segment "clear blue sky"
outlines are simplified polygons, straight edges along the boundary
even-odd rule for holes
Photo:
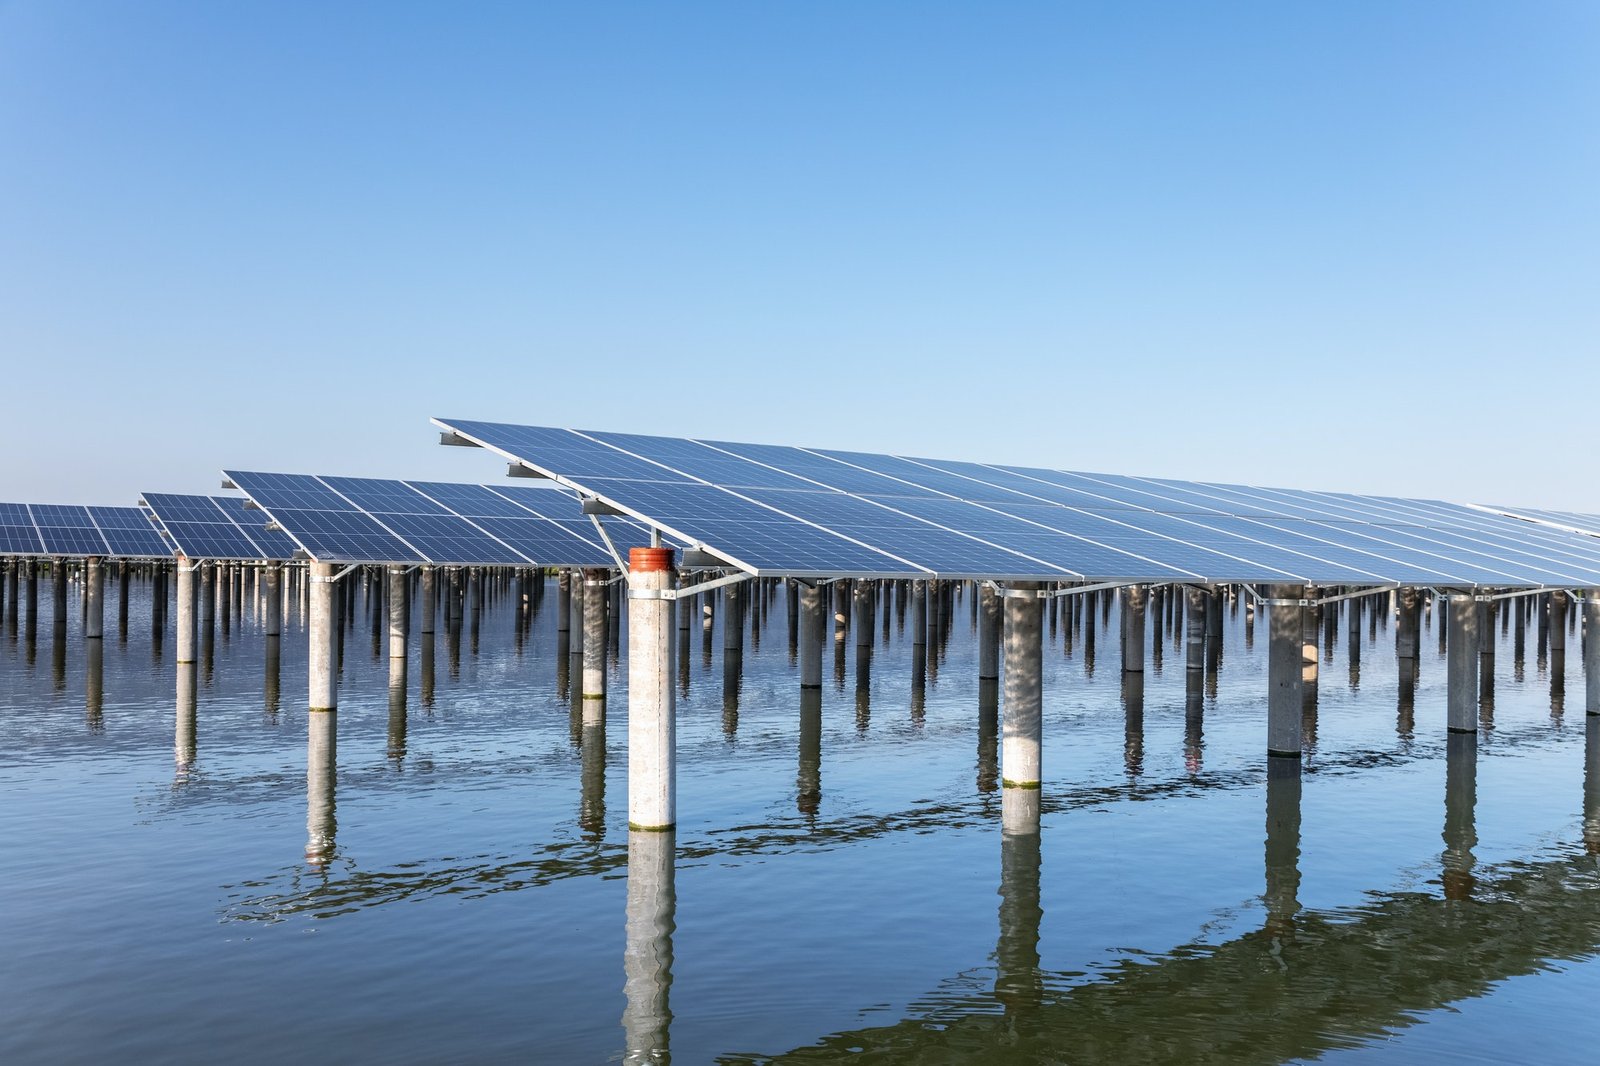
[[[0,389],[6,420],[0,499],[131,504],[141,490],[211,491],[222,467],[495,481],[500,469],[485,453],[436,447],[431,415],[880,450],[1146,474],[1600,509],[1593,413],[1600,378],[1600,3],[1552,2],[350,4],[0,0]]]

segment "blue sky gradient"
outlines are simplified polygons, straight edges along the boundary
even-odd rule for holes
[[[431,415],[886,451],[1144,474],[1600,510],[1589,402],[1600,376],[1600,5],[1586,2],[1113,3],[273,4],[0,0],[0,388],[9,424],[0,499],[128,504],[142,491],[211,491],[222,467],[494,481],[501,468],[484,453],[436,447]]]

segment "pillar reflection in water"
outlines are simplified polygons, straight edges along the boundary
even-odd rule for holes
[[[280,707],[281,697],[281,637],[268,635],[265,639],[264,658],[264,708],[269,720],[276,721]]]
[[[86,674],[85,695],[86,721],[91,732],[100,732],[103,728],[103,664],[104,654],[102,642],[97,640],[85,641]]]
[[[1124,742],[1124,756],[1125,770],[1129,777],[1137,777],[1143,772],[1144,740],[1144,695],[1145,681],[1143,672],[1125,672],[1122,679],[1122,697],[1125,721]]]
[[[1039,942],[1042,919],[1041,890],[1041,835],[1037,832],[1006,832],[1001,833],[1001,861],[999,931],[995,955],[996,969],[995,997],[1004,1010],[1008,1028],[1014,1029],[1036,1011],[1043,998],[1044,981],[1040,968]],[[1034,800],[1036,813],[1038,792],[1029,790]],[[1007,803],[1018,790],[1007,790]]]
[[[724,734],[732,738],[737,732],[739,720],[739,709],[742,680],[742,652],[735,649],[725,649],[723,659],[722,723]]]
[[[402,764],[407,752],[408,712],[408,699],[406,685],[402,684],[391,684],[388,690],[387,757],[398,767]]]
[[[1583,787],[1583,838],[1587,854],[1600,856],[1600,715],[1587,715],[1586,719],[1585,764]]]
[[[572,652],[570,631],[562,630],[557,633],[556,667],[557,697],[564,701],[570,697]],[[425,651],[424,666],[426,676],[428,663],[432,656]]]
[[[1565,705],[1565,691],[1564,650],[1551,649],[1549,660],[1550,714],[1552,720],[1559,723],[1564,717]]]
[[[799,762],[797,778],[797,810],[809,820],[819,811],[821,796],[821,741],[822,729],[821,710],[822,698],[820,689],[800,689]]]
[[[180,778],[186,776],[193,766],[197,752],[197,671],[195,663],[179,663],[177,667],[176,692],[175,759]]]
[[[581,766],[580,805],[578,822],[581,829],[595,839],[603,836],[605,826],[606,725],[604,704],[593,701],[582,701],[581,737],[580,742]]]
[[[304,857],[309,864],[320,866],[329,863],[334,853],[336,830],[335,804],[337,711],[312,711],[308,717],[307,773],[307,840]]]
[[[871,706],[870,664],[871,660],[870,646],[859,647],[855,663],[855,687],[854,691],[857,729],[859,733],[865,733],[870,724]]]
[[[1417,661],[1412,659],[1400,659],[1398,663],[1399,671],[1396,728],[1397,734],[1402,743],[1402,750],[1409,751],[1415,736],[1415,694],[1417,678]]]
[[[58,692],[64,691],[66,687],[66,623],[62,621],[56,623],[53,627],[52,638],[52,675],[54,688]]]
[[[1268,758],[1267,763],[1265,863],[1265,886],[1266,932],[1275,937],[1285,935],[1292,931],[1300,906],[1298,898],[1300,883],[1299,861],[1301,828],[1301,765],[1298,759]]]
[[[1204,701],[1198,693],[1190,693],[1185,700],[1185,723],[1184,758],[1186,770],[1191,774],[1200,772],[1203,767],[1204,741]]]
[[[978,742],[977,761],[977,788],[980,793],[992,793],[1000,788],[999,763],[999,698],[1000,686],[998,680],[982,680],[979,684]]]
[[[1089,593],[1084,606],[1082,631],[1083,659],[1085,677],[1093,677],[1095,669],[1096,647],[1096,620],[1094,608],[1094,593]]]
[[[622,1062],[635,1066],[670,1063],[671,988],[675,923],[675,832],[630,831],[628,842],[628,875],[625,928],[624,981],[625,1006],[622,1018],[625,1045]]]
[[[1471,733],[1452,733],[1447,738],[1446,810],[1443,837],[1445,844],[1442,876],[1444,896],[1449,900],[1470,900],[1475,883],[1473,849],[1476,843],[1475,816],[1477,754],[1477,736]]]
[[[690,691],[692,670],[691,665],[689,633],[687,625],[678,629],[675,653],[677,682],[680,696],[686,698]],[[685,611],[684,617],[688,617]]]

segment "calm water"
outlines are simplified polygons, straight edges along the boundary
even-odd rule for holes
[[[1182,651],[1168,635],[1138,704],[1124,702],[1111,613],[1092,669],[1083,642],[1047,636],[1044,811],[1039,837],[1003,838],[967,601],[959,602],[946,654],[920,699],[911,691],[909,632],[876,620],[870,683],[859,689],[854,635],[827,655],[821,707],[802,705],[780,594],[734,688],[723,679],[720,634],[690,633],[679,719],[679,831],[630,841],[626,825],[625,669],[613,668],[609,723],[586,727],[561,688],[553,586],[522,640],[509,599],[491,604],[454,665],[446,633],[437,635],[431,680],[414,660],[405,705],[392,704],[364,612],[346,636],[335,787],[308,789],[305,648],[299,615],[286,628],[273,685],[266,643],[249,611],[217,638],[200,692],[193,756],[176,757],[172,642],[153,653],[145,588],[136,584],[127,640],[117,639],[114,591],[98,684],[71,605],[65,639],[54,640],[47,587],[37,642],[0,636],[0,1057],[6,1063],[137,1061],[617,1062],[1142,1063],[1592,1061],[1600,983],[1600,870],[1584,846],[1586,751],[1600,750],[1600,719],[1586,719],[1576,636],[1556,698],[1531,632],[1520,668],[1510,635],[1500,638],[1493,706],[1475,750],[1445,744],[1444,678],[1436,631],[1427,631],[1413,713],[1402,709],[1390,629],[1362,635],[1358,677],[1341,633],[1321,675],[1313,748],[1299,777],[1269,776],[1265,766],[1265,635],[1248,651],[1242,612],[1230,617],[1215,690],[1187,709]],[[305,861],[308,824],[334,841],[325,865]],[[1589,772],[1589,807],[1600,820],[1600,761]]]

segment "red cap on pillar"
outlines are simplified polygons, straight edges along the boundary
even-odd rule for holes
[[[664,547],[659,548],[645,547],[635,547],[630,549],[629,567],[632,572],[647,573],[673,570],[675,549]]]

